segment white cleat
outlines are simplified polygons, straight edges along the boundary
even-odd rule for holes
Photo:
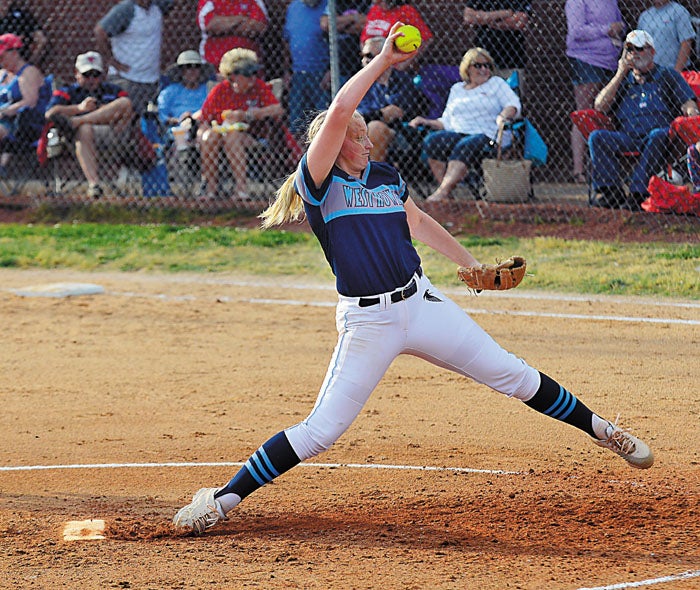
[[[638,438],[627,432],[621,429],[611,422],[606,431],[607,438],[602,440],[593,440],[596,444],[612,451],[623,458],[632,466],[641,469],[646,469],[652,466],[654,462],[654,456],[648,445]]]
[[[198,535],[203,533],[208,529],[214,526],[221,520],[227,519],[218,501],[214,498],[214,494],[218,491],[218,488],[202,488],[194,494],[193,498],[191,503],[179,510],[173,519],[173,524],[178,527],[189,528],[194,533]]]

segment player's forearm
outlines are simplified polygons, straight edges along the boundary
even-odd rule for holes
[[[381,55],[376,57],[366,66],[353,75],[348,81],[340,90],[332,102],[331,107],[337,110],[342,109],[347,110],[349,118],[357,108],[362,99],[369,90],[373,83],[391,66],[391,62]]]
[[[418,208],[410,197],[406,203],[406,210],[411,236],[446,257],[459,266],[473,266],[479,264],[478,260],[463,246],[441,225],[429,215]]]

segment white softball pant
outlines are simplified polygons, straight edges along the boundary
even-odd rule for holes
[[[533,397],[540,385],[539,372],[514,355],[504,350],[458,306],[432,285],[428,278],[417,274],[413,277],[418,283],[417,293],[403,301],[391,304],[389,293],[379,295],[380,302],[370,307],[359,307],[359,298],[340,296],[336,311],[336,321],[339,337],[315,405],[306,420],[284,431],[297,456],[303,461],[328,449],[353,422],[394,359],[400,354],[411,354],[484,384],[501,393],[526,401]]]

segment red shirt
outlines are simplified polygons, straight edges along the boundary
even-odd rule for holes
[[[210,123],[215,120],[220,124],[224,122],[221,113],[225,110],[242,110],[246,111],[251,108],[258,108],[280,103],[267,85],[261,78],[256,78],[255,83],[248,93],[238,93],[234,92],[230,82],[226,79],[213,87],[202,106],[201,113],[202,120]]]
[[[368,38],[377,37],[387,37],[390,29],[394,23],[399,21],[403,23],[412,25],[419,29],[423,41],[427,41],[433,37],[432,32],[421,16],[417,9],[410,5],[404,4],[388,10],[382,8],[379,4],[375,4],[369,10],[367,14],[366,22],[360,37],[360,43],[363,44]]]
[[[239,47],[251,49],[261,58],[260,46],[253,40],[249,38],[236,36],[209,36],[206,32],[206,28],[215,16],[231,16],[244,15],[256,20],[267,24],[268,20],[264,5],[261,0],[199,0],[197,15],[198,24],[202,32],[202,41],[200,47],[200,52],[206,61],[218,67],[222,56],[229,50]]]

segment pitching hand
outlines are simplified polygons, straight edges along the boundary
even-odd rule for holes
[[[396,48],[394,42],[401,34],[396,32],[398,28],[405,24],[399,21],[395,23],[391,28],[388,36],[385,41],[380,55],[384,56],[389,58],[392,65],[406,61],[415,56],[416,52],[415,50],[410,52],[403,52]]]

